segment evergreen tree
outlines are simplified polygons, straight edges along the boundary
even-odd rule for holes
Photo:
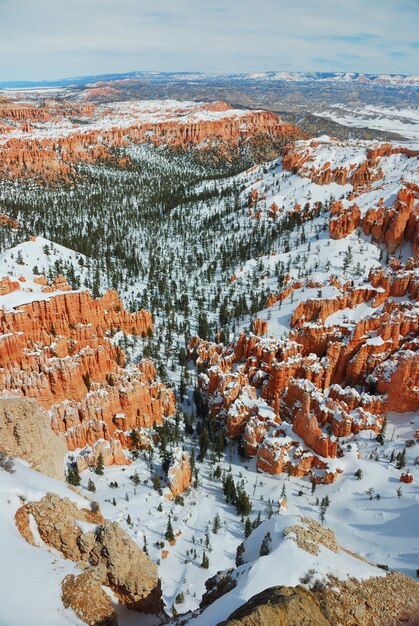
[[[97,462],[95,469],[95,473],[98,475],[103,475],[104,473],[104,462],[102,453],[100,453],[98,457]]]
[[[204,549],[203,556],[201,564],[201,568],[208,569],[209,567],[209,560],[206,554],[205,550]]]
[[[260,550],[259,554],[261,555],[259,556],[267,556],[270,552],[270,545],[272,542],[270,532],[267,532],[261,544]]]
[[[75,464],[71,464],[67,471],[66,479],[68,483],[74,486],[79,486],[81,482],[81,478],[79,474],[79,472],[76,465]]]
[[[232,504],[236,501],[236,489],[233,477],[229,472],[223,480],[223,489],[226,500],[227,503]]]
[[[90,374],[89,372],[85,372],[87,373],[82,376],[83,380],[87,389],[87,391],[90,391],[91,387],[91,381]]]
[[[251,512],[252,506],[250,500],[248,496],[243,488],[237,489],[235,504],[238,515],[247,516]]]
[[[213,520],[212,531],[215,534],[217,534],[221,526],[221,522],[219,514],[217,513]]]
[[[215,447],[215,451],[217,455],[218,461],[220,461],[222,453],[223,453],[225,445],[224,436],[222,431],[220,430],[218,434]]]
[[[404,448],[402,452],[397,455],[397,459],[396,468],[399,470],[403,469],[406,465],[406,448]]]
[[[168,521],[165,533],[165,537],[167,541],[172,542],[170,541],[174,541],[175,538],[171,521],[171,516],[169,515]]]
[[[320,518],[322,523],[324,523],[325,518],[327,509],[328,508],[330,504],[329,498],[327,495],[321,500],[320,507]]]
[[[141,442],[139,433],[137,429],[133,429],[130,433],[131,445],[132,448],[136,450],[140,447]]]
[[[199,448],[200,448],[198,457],[198,461],[201,462],[204,460],[207,453],[208,448],[209,444],[209,439],[208,432],[205,426],[203,426],[200,432],[199,439]]]
[[[249,518],[250,517],[247,517],[245,522],[245,526],[244,531],[245,538],[249,537],[252,531],[252,524]]]
[[[87,488],[90,492],[95,492],[96,490],[95,484],[92,479],[89,478]]]

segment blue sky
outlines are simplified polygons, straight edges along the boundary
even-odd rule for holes
[[[49,79],[69,76],[137,70],[177,71],[246,72],[273,70],[298,71],[354,71],[376,73],[419,73],[419,0],[0,0],[0,81]]]

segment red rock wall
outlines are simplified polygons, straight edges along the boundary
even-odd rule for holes
[[[118,439],[125,446],[130,444],[125,432],[137,427],[150,427],[155,423],[161,423],[164,415],[173,415],[175,402],[173,392],[155,379],[156,371],[151,361],[143,361],[137,368],[123,369],[125,358],[123,351],[108,339],[117,331],[140,335],[153,330],[151,313],[144,311],[132,314],[125,311],[117,293],[109,290],[102,298],[94,300],[88,292],[74,292],[51,296],[48,300],[32,302],[10,311],[0,310],[1,335],[0,340],[0,394],[34,397],[42,407],[50,409],[54,431],[64,433],[70,450],[90,445],[101,439]],[[64,282],[61,277],[56,282],[61,289]],[[10,288],[8,281],[4,281],[5,288]]]

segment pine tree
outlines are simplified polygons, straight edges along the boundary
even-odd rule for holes
[[[134,429],[130,432],[131,446],[132,448],[136,450],[140,447],[140,443],[141,443],[139,434],[138,430]]]
[[[208,569],[209,567],[209,560],[206,554],[205,549],[203,552],[203,556],[201,564],[201,568]]]
[[[217,455],[218,459],[218,461],[220,461],[222,453],[223,453],[225,445],[224,436],[222,431],[220,430],[218,434],[215,447],[215,451]]]
[[[204,426],[203,426],[200,433],[199,438],[199,445],[200,449],[198,457],[198,461],[201,462],[204,460],[207,453],[209,442],[208,432],[206,427]]]
[[[103,475],[104,473],[104,462],[102,453],[100,453],[98,457],[97,463],[95,469],[95,473],[98,475]]]
[[[260,550],[259,552],[260,556],[267,556],[270,552],[270,545],[272,542],[270,532],[267,532],[261,544]]]
[[[252,529],[254,529],[258,527],[261,523],[261,513],[259,510],[258,513],[257,517],[252,523]]]
[[[72,464],[68,469],[66,477],[67,482],[72,485],[75,486],[79,486],[81,482],[81,478],[79,474],[79,472],[76,465]]]
[[[165,536],[166,540],[170,542],[173,541],[174,541],[175,538],[171,521],[171,516],[169,515],[168,521],[166,529]]]
[[[239,488],[237,491],[236,502],[235,501],[237,513],[240,515],[246,516],[250,513],[252,509],[252,505],[248,496],[243,488]]]
[[[91,380],[90,373],[88,372],[82,376],[84,382],[88,392],[91,388]]]
[[[193,472],[195,468],[195,451],[196,450],[192,449],[189,460],[191,469],[192,473]]]
[[[95,492],[96,490],[95,484],[92,479],[89,478],[87,488],[90,492]]]
[[[324,523],[325,518],[327,509],[330,505],[330,501],[328,496],[326,496],[321,500],[320,507],[320,518],[322,523]]]
[[[233,477],[229,472],[223,480],[223,489],[226,500],[227,503],[232,504],[236,501],[236,489]]]
[[[402,452],[397,455],[397,458],[396,469],[400,470],[404,468],[406,465],[406,448],[404,448]]]
[[[221,520],[219,514],[217,513],[213,520],[212,531],[215,534],[217,534],[221,526]]]
[[[245,538],[248,538],[250,535],[252,531],[252,524],[249,517],[247,517],[245,523],[244,534]]]

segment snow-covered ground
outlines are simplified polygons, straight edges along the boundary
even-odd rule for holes
[[[159,563],[164,599],[169,611],[181,592],[185,601],[176,605],[178,612],[196,609],[205,590],[205,580],[220,570],[234,566],[236,550],[244,538],[244,524],[234,507],[225,503],[220,479],[212,475],[218,464],[222,474],[231,470],[237,484],[242,481],[252,503],[251,519],[273,517],[267,524],[280,528],[285,518],[288,526],[296,514],[319,518],[319,502],[326,494],[331,499],[324,523],[335,531],[340,543],[375,563],[384,564],[414,577],[419,565],[419,461],[417,444],[407,448],[407,468],[413,473],[413,484],[400,484],[400,472],[390,458],[400,452],[419,426],[418,414],[388,415],[385,444],[381,446],[369,431],[348,438],[346,454],[338,461],[345,469],[333,485],[318,485],[313,494],[309,479],[256,473],[255,460],[241,461],[234,446],[228,448],[219,462],[210,455],[199,464],[199,481],[177,502],[170,502],[152,486],[153,473],[161,471],[160,459],[144,451],[130,466],[106,468],[102,477],[87,469],[82,475],[82,492],[98,501],[106,518],[117,520],[142,548],[145,542],[151,559]],[[137,248],[142,251],[143,275],[133,280],[121,279],[121,294],[126,303],[141,304],[147,289],[148,303],[158,292],[158,285],[147,282],[148,253],[158,247],[162,258],[171,260],[164,281],[171,285],[177,298],[186,293],[189,299],[189,313],[184,315],[177,305],[170,313],[175,323],[167,343],[172,350],[167,358],[161,347],[160,358],[167,361],[169,379],[179,383],[177,352],[188,333],[181,325],[187,320],[191,333],[197,330],[197,315],[203,298],[208,321],[219,323],[219,304],[211,308],[212,301],[228,297],[230,302],[243,297],[250,306],[253,294],[261,297],[280,288],[279,273],[289,273],[294,280],[310,278],[324,284],[330,275],[362,285],[370,267],[384,264],[385,250],[357,231],[339,241],[329,239],[327,205],[352,193],[352,185],[318,185],[282,169],[279,159],[240,174],[217,181],[219,189],[238,188],[238,207],[227,206],[223,199],[200,200],[174,210],[158,223],[151,235],[140,225],[134,236]],[[14,525],[13,516],[21,501],[18,497],[39,498],[47,490],[68,494],[65,486],[28,470],[20,462],[13,477],[0,470],[1,515],[0,553],[14,558],[13,573],[0,588],[0,606],[7,604],[18,584],[32,597],[42,597],[41,588],[50,580],[51,593],[47,600],[25,607],[16,618],[9,606],[0,613],[0,626],[30,626],[34,623],[61,625],[80,622],[62,608],[58,586],[65,573],[73,571],[73,564],[23,542]],[[22,243],[0,256],[0,276],[25,277],[24,286],[35,289],[0,297],[0,304],[8,307],[43,295],[33,282],[33,268],[44,274],[65,273],[72,267],[81,287],[91,280],[94,264],[82,255],[37,236],[37,240]],[[417,162],[395,154],[381,163],[385,178],[372,184],[371,189],[355,200],[363,213],[382,198],[387,206],[392,205],[403,180],[418,182]],[[266,560],[252,568],[252,576],[258,576],[258,587],[252,579],[216,619],[223,618],[243,600],[263,588],[291,580],[295,582],[309,563],[302,562],[290,569],[290,559],[297,557],[284,546],[272,568]],[[303,287],[274,307],[244,314],[228,324],[230,340],[249,325],[256,315],[269,322],[269,334],[278,337],[289,332],[290,316],[302,298],[319,297],[319,289]],[[353,143],[346,146],[323,137],[316,164],[320,167],[329,160],[340,167],[363,160],[367,143]],[[296,206],[321,202],[324,210],[320,215],[285,231],[275,228]],[[224,253],[244,242],[248,245],[247,257],[221,269]],[[157,311],[157,343],[166,341],[169,316],[163,308]],[[177,542],[170,547],[164,537],[170,514]],[[368,305],[360,305],[349,314],[353,321],[370,314]],[[250,193],[255,189],[265,197],[248,214]],[[197,450],[197,440],[182,433],[184,448]],[[278,503],[285,487],[288,514],[278,513]],[[404,261],[413,251],[408,242],[396,252]],[[327,284],[321,288],[321,297],[333,297],[338,290]],[[284,212],[273,219],[267,215],[273,202]],[[140,342],[130,353],[131,360],[139,359],[144,344]],[[345,310],[327,319],[330,324],[343,319]],[[200,567],[204,549],[209,559],[208,570]],[[189,260],[201,254],[204,261],[198,268]],[[217,534],[212,530],[217,513],[222,521]],[[89,478],[95,483],[95,494],[86,491]],[[133,620],[132,615],[122,613],[125,625]],[[206,182],[196,187],[208,189],[216,183]],[[182,218],[188,229],[176,227]],[[354,475],[359,468],[363,472],[359,480]],[[346,269],[344,259],[350,255],[350,261]],[[333,566],[345,569],[345,562]]]
[[[203,102],[168,100],[145,100],[141,101],[117,102],[104,105],[98,105],[89,117],[85,116],[82,111],[78,123],[69,117],[65,117],[58,111],[47,120],[31,122],[31,140],[38,140],[84,134],[93,131],[105,131],[120,128],[129,128],[137,125],[154,124],[165,122],[183,124],[217,121],[230,118],[239,119],[250,112],[245,109],[224,108],[218,110],[214,107]],[[14,128],[4,128],[0,134],[0,146],[11,139],[28,139],[28,133],[18,126]],[[19,98],[19,106],[23,100]]]
[[[85,624],[70,610],[64,609],[61,598],[61,582],[68,573],[77,574],[79,571],[73,562],[62,558],[58,553],[52,553],[41,547],[33,547],[23,539],[16,526],[14,518],[16,512],[25,502],[40,499],[49,491],[54,492],[63,497],[70,497],[81,506],[86,506],[87,502],[69,489],[63,482],[49,478],[30,469],[24,462],[16,461],[14,475],[0,469],[0,553],[2,557],[2,572],[0,590],[0,626],[29,626],[35,624],[45,624],[45,626],[64,626]]]
[[[314,115],[328,119],[340,124],[351,127],[363,128],[396,133],[408,140],[419,140],[419,109],[411,107],[405,109],[397,107],[390,108],[382,106],[370,105],[366,105],[362,107],[352,107],[345,104],[336,104],[328,109],[314,112]]]
[[[308,478],[300,479],[284,475],[274,476],[256,473],[254,460],[241,461],[234,451],[227,451],[219,464],[224,474],[231,467],[236,483],[243,482],[253,507],[250,517],[253,521],[260,511],[262,521],[271,514],[285,516],[285,525],[291,525],[288,515],[305,515],[319,520],[319,502],[326,495],[331,499],[324,524],[334,530],[341,545],[376,563],[383,564],[414,577],[419,566],[419,538],[417,528],[419,512],[419,457],[416,445],[407,449],[407,466],[415,478],[412,484],[404,484],[399,481],[401,473],[390,460],[391,454],[402,451],[405,441],[413,439],[415,430],[419,425],[419,416],[412,414],[391,414],[388,418],[385,443],[382,447],[367,430],[347,439],[347,454],[338,462],[345,470],[334,485],[318,485],[314,493]],[[199,464],[199,486],[184,493],[184,505],[170,502],[152,487],[150,464],[144,457],[125,468],[117,467],[105,468],[105,475],[99,476],[89,469],[82,473],[82,488],[85,494],[88,480],[92,479],[96,487],[94,498],[98,501],[105,516],[120,523],[142,548],[146,536],[148,552],[153,561],[158,561],[166,608],[172,607],[178,593],[183,592],[186,600],[176,608],[183,611],[196,609],[205,588],[205,580],[218,571],[234,566],[237,546],[244,540],[244,525],[233,507],[225,503],[221,481],[212,477],[213,470],[218,464],[216,460]],[[267,587],[292,581],[302,575],[301,564],[295,563],[290,569],[290,560],[281,559],[273,569],[263,562],[264,576],[257,587],[249,584],[248,597]],[[169,546],[164,537],[169,514],[176,534],[180,531],[174,546]],[[288,513],[278,513],[278,505],[285,486]],[[218,513],[222,526],[216,535],[212,531],[214,519]],[[200,568],[204,549],[209,557],[209,569]],[[136,486],[130,477],[137,474],[140,480]],[[361,469],[362,479],[355,478],[355,472]],[[117,481],[118,488],[109,488],[109,483]],[[164,548],[157,547],[155,542],[165,542]],[[162,559],[162,550],[167,550],[167,557]],[[129,514],[132,525],[126,522]]]

